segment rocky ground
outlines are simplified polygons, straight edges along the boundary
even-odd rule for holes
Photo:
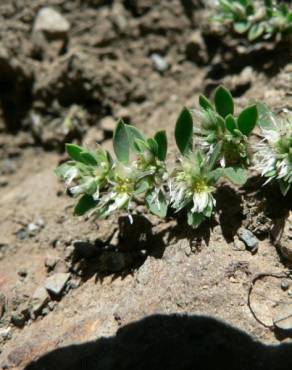
[[[0,297],[0,366],[7,369],[21,369],[32,359],[57,347],[113,334],[119,326],[155,312],[186,312],[192,314],[202,313],[220,318],[246,331],[264,342],[278,342],[287,336],[276,334],[256,320],[247,303],[249,287],[253,277],[258,273],[279,274],[264,277],[256,282],[251,295],[251,305],[257,317],[268,326],[275,325],[285,330],[291,329],[292,297],[292,281],[286,274],[292,261],[292,233],[291,198],[283,199],[275,187],[262,189],[257,178],[252,175],[245,188],[237,189],[227,183],[222,183],[216,195],[219,212],[211,223],[194,232],[179,219],[162,220],[146,214],[142,206],[137,207],[133,227],[122,214],[105,221],[89,221],[72,217],[72,199],[67,197],[52,171],[64,157],[64,142],[77,141],[91,147],[97,142],[110,149],[112,134],[117,118],[122,117],[150,135],[158,128],[166,130],[171,138],[178,113],[183,105],[195,107],[200,92],[210,95],[221,82],[233,92],[239,109],[251,101],[261,100],[277,111],[292,107],[292,71],[291,44],[268,42],[249,45],[209,25],[208,13],[199,1],[65,0],[14,0],[0,5]],[[175,146],[170,142],[170,153],[176,156]]]

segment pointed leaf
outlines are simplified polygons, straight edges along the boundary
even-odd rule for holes
[[[149,210],[154,214],[162,218],[166,217],[168,207],[168,203],[166,198],[164,194],[161,190],[159,191],[158,196],[159,197],[155,196],[155,189],[153,189],[148,192],[145,197],[145,202]]]
[[[250,134],[256,125],[258,118],[258,113],[256,105],[254,105],[244,109],[240,114],[237,120],[237,126],[241,133],[247,136]]]
[[[192,146],[193,126],[193,122],[191,114],[187,108],[183,108],[183,109],[180,114],[176,123],[175,132],[175,138],[177,146],[180,151],[184,156],[186,154],[191,150]]]
[[[248,37],[249,41],[253,41],[260,37],[264,32],[265,28],[264,24],[262,23],[258,23],[251,26],[251,28],[249,30]]]
[[[116,156],[119,161],[127,164],[129,161],[129,147],[130,145],[126,127],[123,121],[121,120],[120,119],[115,130],[113,140],[113,145]]]
[[[199,103],[201,107],[205,110],[211,109],[209,110],[214,110],[214,108],[212,104],[208,98],[203,95],[200,95],[199,98]]]
[[[150,148],[152,153],[156,156],[158,155],[158,145],[156,141],[154,139],[150,138],[147,141],[148,144]]]
[[[228,90],[222,86],[220,86],[216,89],[214,98],[216,110],[224,119],[228,114],[233,114],[234,112],[234,105],[233,98],[229,90]]]
[[[131,125],[125,124],[126,129],[127,131],[129,142],[130,147],[133,151],[137,151],[135,144],[135,140],[138,139],[139,139],[146,142],[146,139],[144,135],[135,127]]]
[[[93,154],[87,151],[82,151],[80,154],[80,156],[82,160],[82,162],[89,165],[96,166],[98,164],[96,159]]]
[[[246,183],[247,179],[247,173],[245,169],[240,167],[228,167],[224,169],[222,169],[222,174],[227,178],[233,183],[237,185],[242,186]]]
[[[227,128],[229,132],[234,133],[234,131],[237,127],[236,121],[234,117],[231,114],[229,115],[225,118],[225,122],[226,128]]]
[[[257,106],[258,116],[258,123],[261,129],[275,129],[275,123],[274,125],[275,120],[275,116],[265,104],[261,103],[257,103],[256,106]]]
[[[76,161],[82,162],[82,159],[80,155],[83,150],[84,152],[84,148],[81,147],[77,145],[73,144],[66,144],[65,147],[67,152],[72,159]]]
[[[235,31],[240,34],[245,34],[243,33],[247,32],[250,27],[251,24],[249,22],[245,21],[240,21],[242,22],[238,22],[234,23],[234,27],[233,25]]]
[[[289,184],[289,183],[282,180],[279,180],[279,184],[282,195],[285,196],[287,195],[289,190],[290,190],[291,184]]]
[[[75,205],[74,213],[75,215],[80,216],[84,214],[97,205],[97,201],[95,201],[91,195],[84,194],[79,200],[76,206]]]
[[[158,145],[158,152],[157,156],[159,160],[164,161],[165,161],[167,153],[167,149],[168,145],[166,133],[165,131],[160,131],[155,134],[154,138]]]
[[[188,226],[189,225],[193,227],[196,228],[205,220],[205,218],[204,214],[200,213],[201,214],[196,213],[192,213],[190,210],[187,215]]]

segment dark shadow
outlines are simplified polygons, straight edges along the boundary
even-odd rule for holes
[[[232,242],[239,228],[241,227],[242,221],[244,219],[243,212],[241,196],[238,191],[227,185],[223,185],[218,188],[215,196],[216,200],[216,207],[219,212],[219,220],[222,231],[223,236],[228,243]]]
[[[32,87],[33,81],[32,76],[26,75],[20,67],[13,67],[10,58],[0,58],[0,104],[3,111],[3,117],[7,131],[14,133],[19,129],[22,121],[26,116],[31,107],[32,101]]]
[[[292,345],[284,344],[277,346],[268,346],[256,341],[250,336],[243,332],[224,323],[209,317],[197,316],[169,315],[155,315],[136,322],[129,324],[119,329],[116,335],[107,339],[102,338],[93,342],[61,348],[49,353],[27,366],[24,370],[145,370],[276,370],[292,370]]]

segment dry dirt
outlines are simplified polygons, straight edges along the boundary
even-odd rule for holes
[[[105,335],[112,335],[119,326],[150,314],[180,312],[215,316],[246,331],[263,342],[275,343],[283,339],[256,321],[247,304],[248,290],[253,276],[259,273],[282,273],[289,270],[290,262],[272,242],[272,236],[279,238],[279,230],[283,232],[282,239],[288,258],[292,242],[291,195],[285,201],[274,186],[263,191],[257,178],[252,176],[246,188],[237,189],[224,182],[216,194],[218,213],[213,220],[196,231],[189,229],[181,219],[160,220],[145,213],[143,207],[138,206],[133,227],[122,214],[100,223],[72,217],[72,199],[67,197],[52,171],[64,157],[64,142],[74,140],[92,146],[96,141],[110,149],[113,123],[119,116],[151,135],[158,129],[164,129],[172,136],[176,118],[182,106],[195,107],[200,92],[210,95],[218,84],[222,83],[233,91],[239,109],[251,101],[262,100],[276,111],[292,107],[292,69],[291,44],[262,43],[250,45],[210,29],[207,14],[198,0],[174,0],[162,1],[108,0],[15,0],[0,3],[0,276],[0,368],[21,369],[32,359],[60,346],[87,341]],[[258,281],[251,297],[252,306],[258,318],[268,325],[272,325],[274,316],[287,304],[292,306],[290,280],[269,276]],[[51,5],[69,21],[70,29],[66,35],[42,38],[32,30],[39,8]],[[32,314],[32,298],[37,288],[44,287],[47,277],[58,273],[70,273],[70,278],[60,296],[48,296],[42,308]],[[235,235],[240,227],[246,227],[260,239],[257,252],[253,255]],[[159,72],[153,60],[153,53],[160,55],[165,65]],[[75,124],[69,131],[64,122],[69,116]],[[172,156],[177,154],[172,140],[169,148]]]

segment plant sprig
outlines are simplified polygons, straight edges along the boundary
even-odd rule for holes
[[[240,35],[246,35],[249,41],[254,41],[262,38],[264,39],[268,39],[278,34],[284,36],[291,36],[292,32],[292,10],[286,3],[280,3],[276,0],[260,0],[256,1],[250,0],[219,0],[219,14],[213,17],[213,20],[220,23],[231,27],[233,31]]]
[[[66,149],[70,159],[56,168],[56,173],[65,183],[70,194],[78,199],[74,211],[75,215],[93,215],[100,219],[105,218],[119,210],[126,210],[131,220],[131,214],[137,202],[143,202],[150,212],[162,218],[166,217],[169,207],[175,212],[186,211],[188,224],[196,228],[207,218],[211,218],[216,205],[214,193],[219,179],[224,177],[241,187],[247,180],[247,170],[252,164],[269,181],[277,181],[285,197],[292,186],[292,112],[286,112],[280,118],[271,113],[267,107],[262,104],[247,106],[236,116],[232,93],[220,85],[215,91],[213,102],[203,95],[199,96],[199,109],[192,111],[185,107],[180,113],[175,126],[175,140],[180,154],[172,172],[167,169],[167,139],[165,131],[159,131],[151,138],[146,138],[139,129],[120,120],[117,124],[113,137],[114,157],[107,151],[100,147],[95,150],[89,150],[74,144],[67,144]],[[254,146],[250,142],[250,136],[258,123],[265,139]]]

